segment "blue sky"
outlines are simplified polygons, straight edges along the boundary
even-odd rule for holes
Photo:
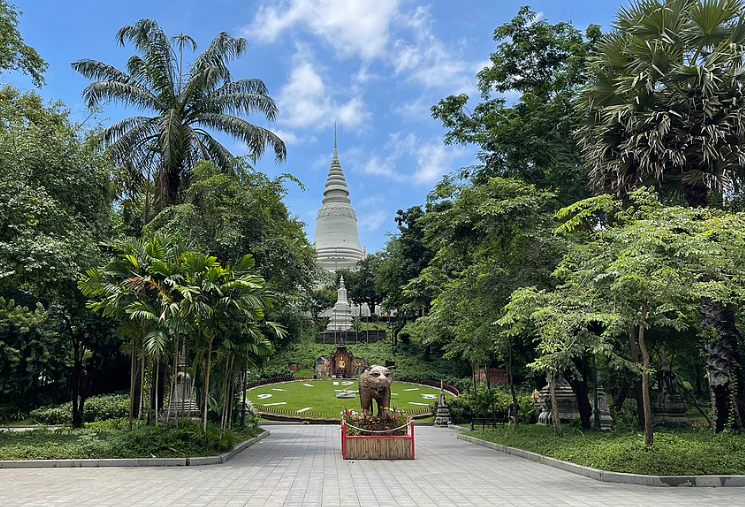
[[[269,156],[258,162],[258,168],[272,175],[289,172],[305,183],[306,192],[292,186],[287,201],[291,211],[307,224],[309,239],[313,241],[314,223],[332,153],[334,121],[338,123],[340,160],[350,187],[352,203],[358,214],[361,241],[369,253],[380,249],[395,226],[395,211],[421,203],[441,175],[474,163],[474,148],[442,144],[443,128],[430,116],[429,108],[451,93],[466,93],[476,97],[475,74],[487,63],[489,54],[494,50],[493,31],[499,25],[511,19],[525,0],[471,0],[426,2],[417,0],[228,0],[163,2],[132,0],[114,3],[95,1],[13,0],[23,12],[20,28],[26,42],[36,48],[49,64],[42,96],[64,102],[79,122],[89,117],[80,95],[87,81],[70,69],[70,62],[83,58],[97,59],[122,68],[133,49],[115,45],[114,36],[119,27],[145,17],[157,20],[169,34],[186,33],[195,38],[202,49],[221,30],[248,39],[249,53],[231,66],[234,78],[262,78],[281,109],[276,122],[270,126],[287,143],[288,159],[279,166]],[[614,0],[535,0],[529,5],[551,22],[570,21],[582,29],[592,22],[608,26],[622,2]],[[108,107],[96,118],[105,125],[127,113],[120,108]],[[23,76],[4,74],[1,78],[27,90],[33,86]],[[245,147],[234,141],[225,141],[235,154],[246,154]],[[263,118],[248,119],[266,126]]]

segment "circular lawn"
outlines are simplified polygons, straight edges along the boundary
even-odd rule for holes
[[[344,409],[360,410],[357,379],[329,379],[327,380],[302,380],[269,384],[255,387],[247,390],[247,397],[261,412],[301,418],[324,418],[333,419],[338,418]],[[391,408],[396,408],[412,415],[428,414],[432,404],[438,401],[440,389],[412,383],[394,381],[392,385]],[[337,398],[336,395],[345,391],[355,394],[353,398]],[[446,399],[452,399],[453,395],[446,391]],[[376,413],[378,407],[374,401]]]

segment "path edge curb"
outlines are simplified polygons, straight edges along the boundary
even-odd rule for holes
[[[596,480],[602,482],[660,487],[745,487],[745,475],[679,475],[671,476],[645,475],[607,471],[579,465],[523,450],[499,444],[459,433],[456,438],[470,443],[539,463]]]
[[[163,467],[196,466],[220,464],[227,462],[239,453],[270,435],[270,431],[264,429],[260,434],[239,444],[232,450],[216,456],[175,458],[150,458],[98,459],[66,459],[44,460],[0,460],[0,469],[23,468],[68,468],[91,467]]]

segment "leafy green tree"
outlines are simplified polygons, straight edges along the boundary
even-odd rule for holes
[[[67,112],[58,104],[46,107],[39,96],[31,92],[22,94],[9,86],[0,90],[0,242],[0,296],[12,298],[24,307],[33,308],[41,304],[47,312],[45,326],[58,343],[47,347],[69,360],[69,387],[72,395],[73,421],[81,425],[87,382],[95,372],[93,361],[100,361],[103,349],[108,331],[106,322],[95,322],[75,284],[80,272],[101,261],[101,253],[96,245],[108,233],[112,194],[109,185],[110,165],[96,149],[95,137],[81,135],[79,126],[70,122]]]
[[[578,136],[594,187],[622,197],[643,185],[650,185],[683,198],[689,206],[700,207],[742,188],[745,157],[745,136],[742,131],[744,106],[742,62],[745,55],[745,4],[740,0],[714,0],[705,2],[686,0],[651,0],[635,2],[620,11],[613,31],[602,39],[590,61],[590,81],[583,92],[580,104],[583,122]],[[700,311],[705,328],[718,339],[706,340],[707,368],[714,412],[718,413],[716,430],[721,432],[726,421],[729,394],[734,388],[732,366],[737,364],[733,343],[740,343],[743,337],[735,324],[733,307],[703,299]],[[745,389],[736,394],[745,404]]]
[[[104,63],[88,59],[72,63],[72,68],[94,81],[85,88],[83,95],[88,105],[93,108],[104,102],[115,102],[154,113],[154,116],[133,116],[117,122],[103,131],[103,142],[112,160],[121,165],[130,164],[142,173],[153,174],[157,184],[160,209],[177,203],[179,192],[189,171],[202,159],[210,160],[223,171],[230,172],[234,167],[234,157],[229,150],[212,136],[207,129],[222,132],[246,144],[252,155],[260,157],[268,145],[274,150],[278,162],[286,156],[285,144],[271,131],[242,119],[240,115],[259,113],[271,122],[276,114],[276,106],[263,82],[258,79],[232,80],[228,64],[245,53],[248,44],[241,38],[234,38],[224,32],[217,35],[206,50],[185,68],[183,49],[197,49],[192,38],[182,34],[170,40],[156,21],[143,19],[134,24],[122,27],[117,34],[119,45],[131,43],[138,53],[129,58],[126,72]]]
[[[0,0],[0,73],[7,70],[20,71],[30,76],[35,86],[39,87],[44,84],[43,74],[48,66],[34,48],[26,45],[18,29],[18,20],[19,12],[14,5],[4,0]]]
[[[307,240],[301,222],[292,216],[282,200],[287,192],[284,184],[288,181],[299,183],[291,175],[285,175],[272,179],[252,168],[245,159],[237,160],[233,173],[226,174],[211,162],[204,161],[197,164],[190,174],[191,185],[184,195],[184,202],[161,212],[147,227],[146,234],[155,232],[178,236],[197,250],[209,252],[225,264],[236,261],[249,251],[255,257],[258,272],[266,279],[270,287],[280,292],[289,293],[310,289],[313,283],[315,252]]]
[[[650,397],[650,374],[653,368],[647,333],[659,333],[665,329],[683,331],[701,324],[695,317],[697,307],[703,297],[726,305],[742,297],[743,289],[739,281],[745,272],[739,259],[745,240],[742,231],[745,224],[745,215],[705,210],[662,206],[655,193],[644,188],[629,195],[630,204],[605,195],[582,201],[564,209],[560,214],[566,221],[559,231],[573,231],[592,223],[589,241],[577,244],[567,253],[554,274],[561,284],[555,291],[524,290],[513,295],[507,314],[499,323],[510,327],[516,323],[525,328],[525,314],[532,323],[539,340],[539,356],[532,366],[538,370],[561,371],[575,356],[587,353],[607,355],[612,364],[621,364],[625,361],[618,349],[631,328],[642,355],[641,364],[635,366],[642,376],[645,442],[650,447],[653,442],[653,421]],[[742,408],[733,403],[726,408],[734,427],[740,427]],[[724,274],[718,282],[704,275],[715,273]]]
[[[499,178],[492,178],[481,184],[453,185],[442,183],[433,193],[429,211],[422,220],[426,244],[437,254],[419,278],[407,286],[407,292],[426,285],[434,296],[431,312],[422,321],[428,341],[441,344],[447,358],[457,358],[469,361],[474,369],[492,362],[495,351],[508,362],[515,344],[508,340],[502,341],[493,323],[495,315],[499,315],[513,290],[524,285],[545,285],[563,250],[553,233],[555,225],[553,214],[557,204],[555,195],[518,181]]]
[[[399,232],[389,241],[381,255],[381,263],[375,275],[375,283],[378,291],[386,294],[384,305],[389,309],[395,309],[402,312],[412,312],[420,309],[427,305],[429,301],[424,295],[406,295],[403,288],[419,275],[433,257],[433,251],[424,244],[424,232],[421,220],[424,215],[423,209],[419,206],[414,206],[406,210],[398,210],[395,218]]]
[[[464,171],[479,183],[493,176],[515,178],[543,189],[558,190],[560,199],[566,203],[587,196],[586,178],[576,143],[572,136],[573,126],[577,119],[575,102],[579,88],[585,81],[585,59],[601,33],[597,25],[590,25],[584,34],[567,22],[552,24],[538,17],[528,6],[521,8],[515,17],[495,30],[494,39],[498,44],[495,52],[490,55],[490,63],[476,75],[483,100],[470,111],[467,107],[470,98],[464,94],[445,98],[432,108],[433,117],[440,120],[449,131],[445,138],[446,143],[475,144],[480,148],[479,164]],[[504,94],[520,94],[514,103],[509,103]]]
[[[179,352],[183,350],[194,359],[194,373],[201,382],[202,423],[205,432],[210,400],[221,397],[223,405],[222,424],[224,428],[232,411],[232,395],[237,374],[248,365],[255,365],[274,350],[267,336],[281,337],[284,331],[282,327],[265,319],[273,301],[263,279],[254,272],[254,259],[246,255],[224,268],[216,257],[186,249],[184,244],[166,235],[156,235],[149,239],[111,245],[117,255],[112,261],[100,268],[89,269],[79,282],[80,289],[91,298],[90,307],[119,322],[121,336],[129,340],[132,357],[130,400],[130,425],[132,420],[135,403],[143,404],[143,394],[135,394],[136,356],[141,359],[140,384],[144,384],[145,359],[153,359],[152,377],[154,385],[158,383],[160,358],[166,357],[172,366],[171,392],[173,396]],[[214,385],[212,374],[215,364],[223,364],[225,373],[221,381]],[[158,412],[158,390],[154,389],[156,412]]]
[[[634,1],[629,7],[620,10],[612,32],[602,38],[590,60],[589,83],[583,92],[580,104],[583,123],[578,135],[592,182],[596,188],[622,197],[634,189],[647,185],[678,190],[690,206],[707,206],[709,190],[719,193],[731,189],[739,189],[742,182],[745,138],[741,132],[745,103],[742,92],[745,81],[741,71],[745,47],[745,22],[741,16],[745,5],[741,0],[717,0],[704,2],[687,0]]]
[[[358,262],[358,270],[344,273],[345,281],[349,296],[354,302],[367,305],[371,312],[374,312],[376,307],[383,301],[384,297],[377,289],[375,283],[375,279],[377,272],[380,268],[382,262],[379,256],[375,254],[369,254],[362,260]]]

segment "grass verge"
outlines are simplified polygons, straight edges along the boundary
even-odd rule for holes
[[[745,475],[745,435],[728,433],[717,435],[706,429],[674,430],[660,430],[655,432],[654,445],[651,449],[645,448],[642,432],[618,431],[603,433],[591,431],[583,431],[567,425],[564,438],[555,438],[552,427],[533,425],[521,425],[519,429],[501,428],[470,432],[470,436],[585,466],[610,471],[651,475]]]

